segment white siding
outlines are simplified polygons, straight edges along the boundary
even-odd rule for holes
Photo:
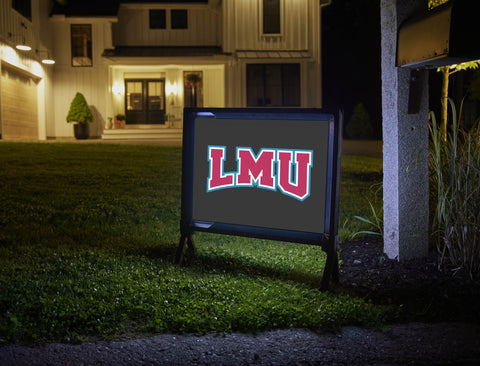
[[[51,26],[49,18],[49,13],[51,5],[50,0],[37,0],[31,2],[32,17],[29,20],[13,9],[11,0],[0,0],[0,59],[3,64],[11,65],[31,75],[38,81],[37,85],[38,131],[38,135],[39,139],[45,139],[48,134],[47,131],[53,126],[53,101],[51,94],[53,66],[40,64],[40,60],[47,55],[54,56],[52,47],[53,43],[51,35]],[[30,51],[19,51],[15,49],[15,45],[19,42],[24,40],[33,49]]]
[[[260,17],[261,7],[261,1],[257,0],[244,0],[240,1],[230,0],[225,0],[223,3],[224,8],[223,12],[224,16],[223,25],[225,30],[224,41],[224,51],[229,52],[233,52],[236,50],[308,50],[312,41],[312,35],[309,31],[310,24],[317,24],[319,27],[319,12],[318,1],[310,0],[282,0],[283,8],[282,35],[266,36],[262,34]]]
[[[207,6],[199,7],[190,7],[179,4],[176,9],[188,9],[188,29],[171,29],[170,24],[170,13],[171,7],[166,7],[166,21],[167,25],[166,29],[149,29],[149,8],[144,6],[139,8],[135,8],[126,6],[121,7],[118,14],[118,23],[113,24],[113,37],[115,45],[130,46],[216,46],[220,45],[221,36],[220,25],[220,16]],[[152,5],[155,9],[159,9],[158,5]]]
[[[104,20],[87,19],[69,19],[68,21],[58,20],[54,22],[54,36],[55,48],[65,50],[58,54],[54,77],[54,95],[55,137],[73,137],[73,126],[65,121],[72,100],[77,92],[81,92],[85,96],[94,116],[94,120],[90,127],[90,137],[100,136],[106,121],[107,97],[110,93],[108,81],[108,67],[105,63],[102,54],[108,43],[105,36],[105,30],[109,22]],[[70,28],[71,24],[92,24],[92,47],[93,67],[71,67],[71,51]]]

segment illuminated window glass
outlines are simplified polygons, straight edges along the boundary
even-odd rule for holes
[[[76,67],[89,66],[93,66],[92,49],[92,26],[89,24],[85,25],[73,24],[71,26],[71,44],[72,62],[72,66]]]

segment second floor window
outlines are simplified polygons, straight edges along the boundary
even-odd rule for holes
[[[89,24],[86,25],[82,24],[71,24],[71,44],[72,62],[72,66],[76,67],[91,66],[93,65],[92,50],[92,26]]]
[[[150,29],[166,29],[166,10],[164,9],[150,9],[149,14],[149,19]]]
[[[171,28],[174,29],[188,29],[188,15],[187,10],[180,10],[175,9],[171,10]]]
[[[263,23],[263,34],[281,34],[281,0],[263,0],[263,15],[262,19]]]

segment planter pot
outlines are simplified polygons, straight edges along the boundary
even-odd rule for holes
[[[89,135],[89,125],[86,123],[81,123],[77,124],[74,124],[74,134],[76,139],[88,139]]]

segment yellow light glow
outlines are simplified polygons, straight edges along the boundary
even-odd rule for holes
[[[112,92],[115,94],[119,95],[123,95],[125,92],[125,88],[123,83],[114,83],[112,87]]]
[[[18,50],[26,51],[30,51],[31,49],[31,47],[27,45],[23,44],[20,44],[16,45],[16,47]]]
[[[168,95],[172,94],[177,95],[178,89],[177,84],[175,83],[170,83],[166,85],[166,89],[167,95]]]
[[[39,77],[43,77],[43,70],[40,64],[36,61],[34,61],[31,66],[31,70],[33,74]]]
[[[18,66],[19,64],[19,59],[16,51],[12,48],[8,46],[5,46],[5,51],[4,60],[9,63],[13,65]]]

